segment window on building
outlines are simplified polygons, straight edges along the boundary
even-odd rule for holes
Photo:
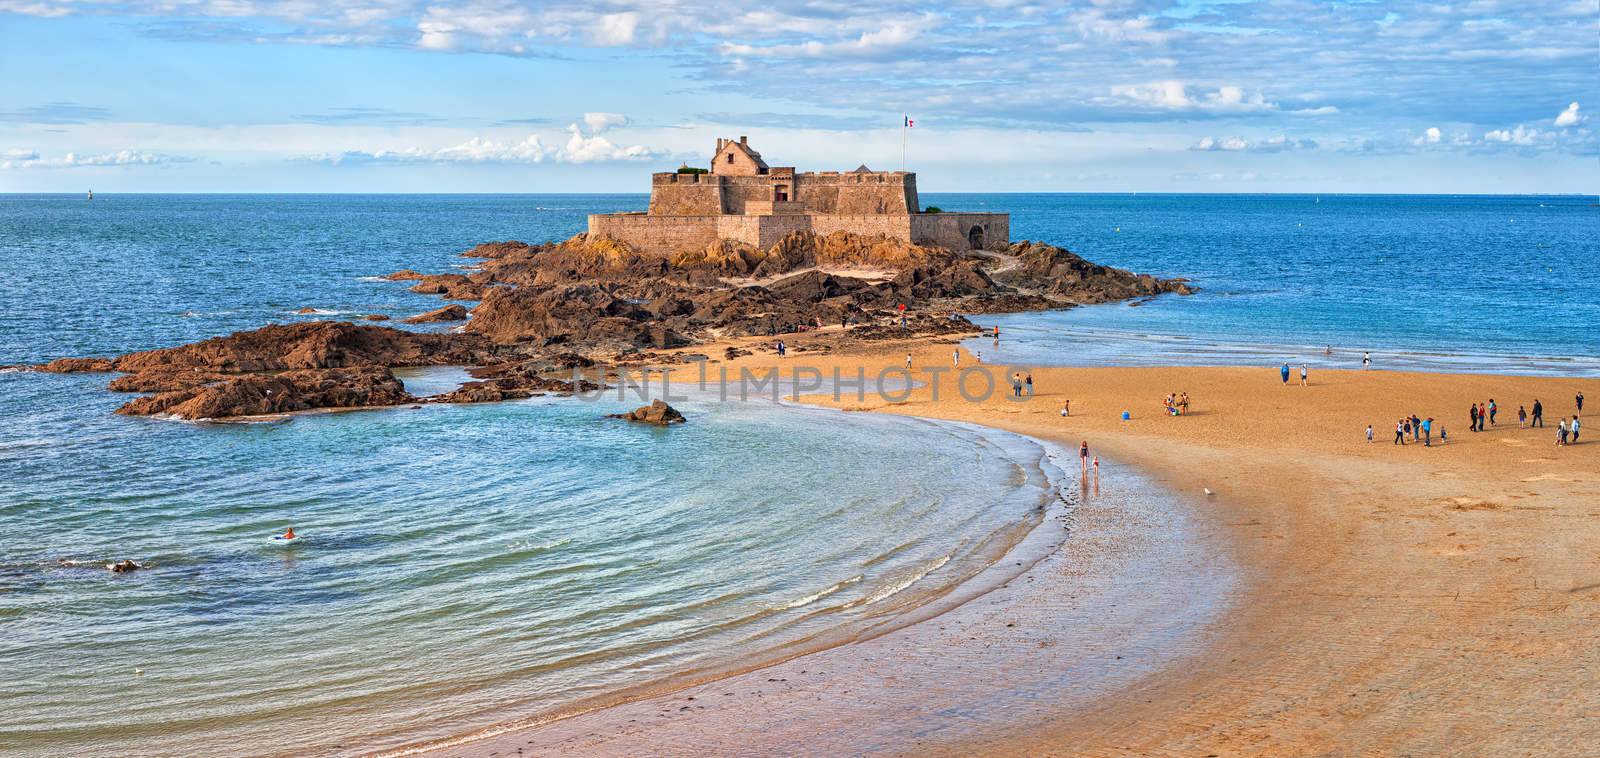
[[[729,152],[726,156],[726,163],[730,164],[733,163],[734,157],[733,153]]]

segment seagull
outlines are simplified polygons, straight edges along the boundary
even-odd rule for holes
[[[1203,488],[1203,493],[1209,496],[1216,494],[1213,491],[1208,488]]]

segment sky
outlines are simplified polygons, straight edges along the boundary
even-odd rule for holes
[[[706,163],[718,137],[747,135],[769,164],[810,170],[902,168],[915,171],[923,192],[1240,192],[1597,193],[1600,184],[1600,0],[1453,0],[1449,2],[1313,2],[1309,0],[874,0],[583,0],[0,0],[0,192],[648,192],[650,172]]]

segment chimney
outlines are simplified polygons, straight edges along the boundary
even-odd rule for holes
[[[741,135],[739,139],[739,143],[743,146],[747,146],[747,136]]]
[[[723,138],[718,137],[716,141],[716,152],[720,152],[724,146],[725,142]]]

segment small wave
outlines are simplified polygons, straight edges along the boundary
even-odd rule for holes
[[[354,314],[358,311],[337,310],[331,309],[313,308],[308,312],[303,312],[300,310],[288,311],[288,315],[304,315],[327,316],[343,314]]]
[[[946,554],[915,571],[911,572],[900,578],[887,583],[868,595],[858,600],[845,604],[843,608],[872,605],[887,599],[904,591],[934,571],[944,566],[952,559],[952,555]]]
[[[816,593],[791,601],[783,607],[787,609],[799,608],[815,602],[863,579],[862,575],[855,576],[838,582]]]
[[[551,542],[542,544],[533,544],[526,540],[515,540],[507,544],[507,548],[512,551],[541,552],[561,547],[570,543],[572,539],[568,537]]]
[[[356,281],[385,283],[393,281],[384,276],[360,276],[356,277]]]
[[[209,312],[205,311],[187,310],[178,315],[182,318],[197,318],[223,316],[236,315],[239,311],[231,310],[213,311]]]
[[[4,441],[0,441],[0,451],[7,450],[47,446],[55,444],[56,440],[45,438],[26,438],[16,440]]]

